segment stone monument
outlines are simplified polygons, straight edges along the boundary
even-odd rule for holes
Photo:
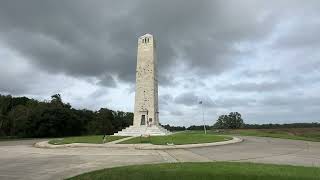
[[[156,45],[154,37],[150,34],[142,35],[138,40],[137,60],[136,75],[136,89],[135,94],[134,117],[133,125],[119,132],[114,134],[120,136],[134,136],[149,135],[153,136],[158,135],[166,135],[171,133],[159,125],[159,121],[158,102],[158,89],[157,68],[157,64]]]

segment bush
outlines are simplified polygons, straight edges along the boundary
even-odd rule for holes
[[[223,115],[219,116],[219,117],[217,121],[214,126],[215,128],[222,129],[235,129],[240,128],[244,126],[244,123],[240,113],[236,112],[232,112],[228,114],[230,115]]]

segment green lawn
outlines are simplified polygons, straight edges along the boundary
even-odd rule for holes
[[[78,143],[87,143],[98,144],[102,144],[103,142],[103,135],[95,135],[91,136],[86,136],[68,137],[60,139],[54,139],[49,141],[50,144],[59,145],[63,144]],[[123,136],[108,136],[107,135],[106,142],[109,142],[124,138],[126,138]]]
[[[231,130],[227,130],[220,134],[235,134],[245,136],[254,136],[267,137],[280,138],[287,139],[302,140],[319,142],[320,140],[320,128],[285,128],[283,129],[247,129]],[[210,131],[210,133],[214,134],[218,134],[214,131]]]
[[[172,143],[176,145],[189,144],[207,143],[214,142],[224,141],[232,139],[231,137],[225,136],[220,136],[212,134],[205,134],[198,132],[200,133],[193,133],[184,132],[180,133],[177,133],[172,135],[166,136],[160,136],[142,137],[138,137],[124,141],[119,143],[124,144],[134,144],[145,143],[149,143],[157,145],[165,145],[169,143],[170,144]]]
[[[91,172],[71,178],[69,179],[82,180],[105,179],[112,180],[184,180],[320,180],[320,168],[310,167],[289,166],[279,165],[257,164],[250,163],[220,162],[210,162],[208,163],[174,163],[168,164],[146,165],[141,165],[121,167],[101,170]]]

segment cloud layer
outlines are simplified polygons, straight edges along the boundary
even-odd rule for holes
[[[320,110],[319,96],[320,64],[320,38],[317,34],[320,29],[320,1],[312,0],[306,2],[282,0],[260,1],[249,0],[241,1],[187,1],[179,0],[150,1],[144,0],[133,1],[125,0],[116,1],[95,0],[91,1],[73,0],[63,2],[31,0],[27,2],[15,0],[0,3],[0,92],[18,95],[27,95],[41,99],[49,97],[53,93],[59,93],[77,107],[94,109],[104,106],[132,111],[133,107],[137,38],[146,33],[151,33],[156,37],[159,62],[160,102],[161,122],[179,125],[202,124],[197,115],[199,112],[198,101],[202,100],[206,106],[206,114],[208,123],[212,124],[218,115],[231,111],[240,111],[247,122],[254,123],[297,121],[320,121],[315,114]]]

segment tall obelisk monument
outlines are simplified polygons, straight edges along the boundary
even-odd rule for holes
[[[139,136],[144,135],[157,136],[161,136],[170,134],[172,133],[165,129],[159,124],[158,101],[158,87],[157,70],[156,45],[154,37],[149,34],[141,36],[138,40],[137,60],[136,75],[136,88],[135,95],[134,114],[134,118],[133,125],[122,130],[113,135],[120,136]]]
[[[148,126],[159,125],[158,104],[158,90],[157,67],[156,44],[153,35],[148,34],[141,36],[138,40],[137,60],[136,75],[136,89],[134,111],[134,121],[133,125],[136,126],[144,126],[144,125]]]

